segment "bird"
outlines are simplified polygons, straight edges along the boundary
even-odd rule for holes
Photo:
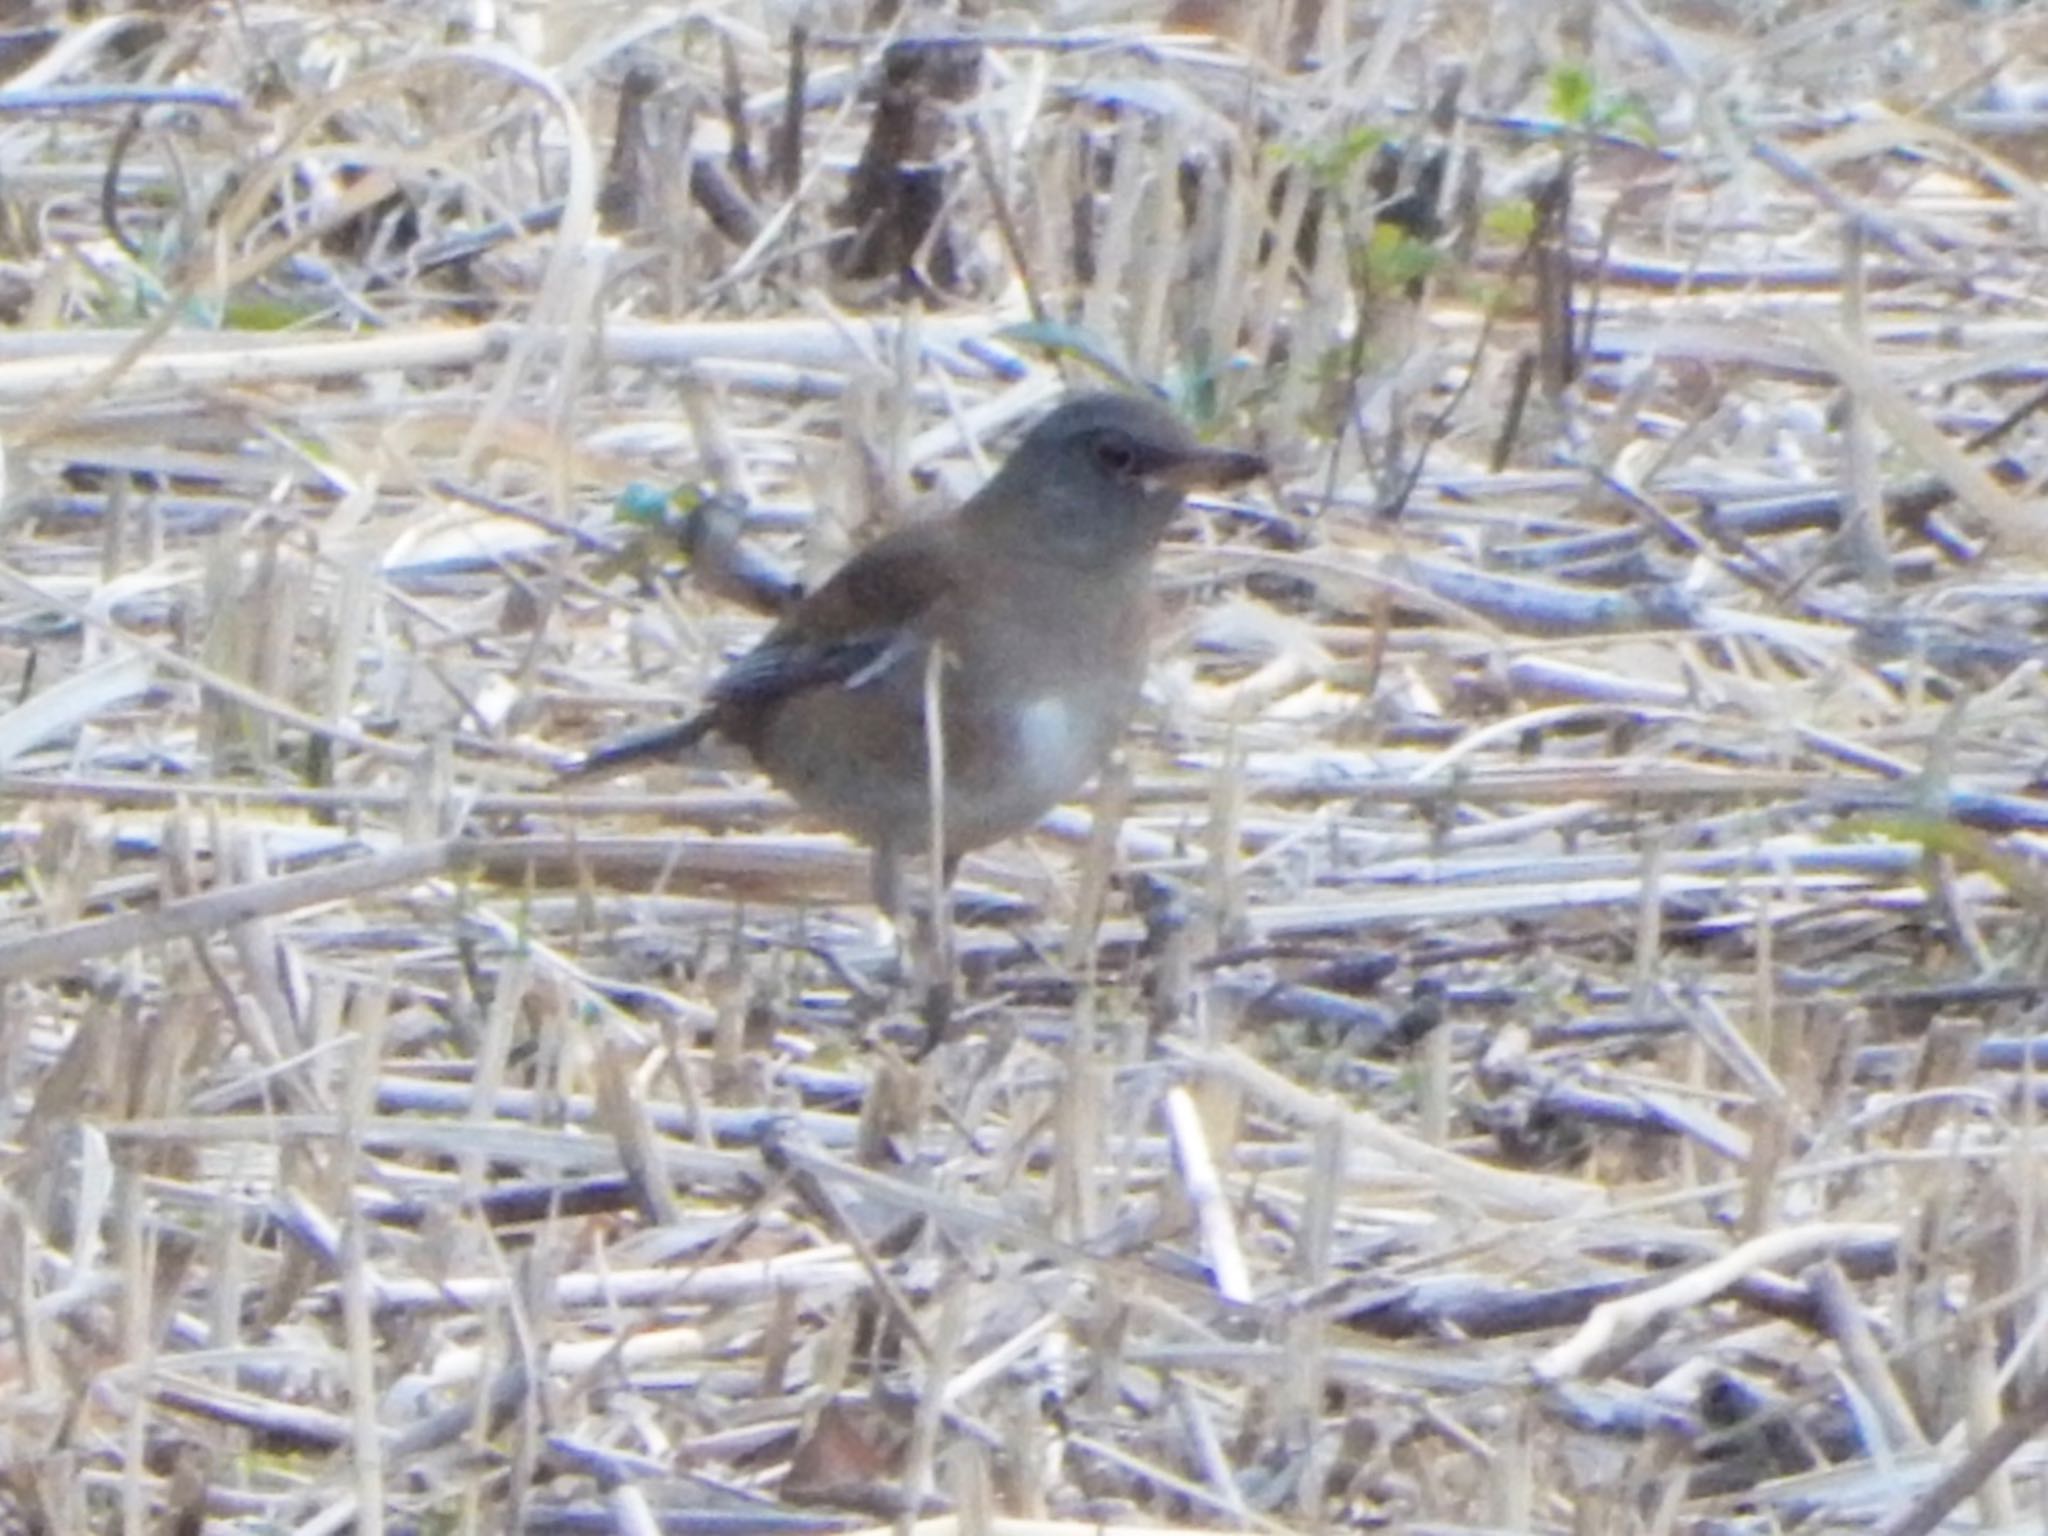
[[[686,754],[714,733],[738,744],[801,809],[870,848],[874,902],[887,915],[899,910],[901,862],[928,853],[937,827],[942,885],[949,887],[960,856],[1026,830],[1084,786],[1115,752],[1136,710],[1148,666],[1154,553],[1192,488],[1233,486],[1267,471],[1259,454],[1205,445],[1164,403],[1143,394],[1094,390],[1068,395],[1029,429],[991,480],[950,514],[893,531],[857,553],[821,585],[792,604],[761,641],[718,676],[694,715],[596,747],[569,771],[578,778]],[[937,681],[943,816],[934,817],[925,703]]]

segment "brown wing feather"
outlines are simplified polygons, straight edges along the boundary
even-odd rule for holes
[[[731,664],[709,689],[706,708],[684,721],[644,729],[599,746],[563,773],[568,778],[601,777],[650,760],[667,760],[685,754],[714,729],[751,749],[774,707],[807,690],[858,684],[862,674],[887,661],[892,650],[916,645],[922,622],[953,580],[954,530],[935,524],[900,530],[861,552],[788,612],[753,649]]]
[[[954,536],[948,525],[926,525],[893,533],[859,554],[789,612],[754,649],[732,664],[710,689],[709,702],[720,731],[749,746],[768,712],[795,695],[818,688],[854,685],[897,652],[919,643],[923,625],[954,579]]]

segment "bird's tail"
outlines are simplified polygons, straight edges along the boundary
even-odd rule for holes
[[[560,777],[566,780],[578,780],[609,775],[649,761],[673,759],[694,749],[716,726],[714,712],[708,710],[681,722],[653,727],[630,733],[595,748],[563,768]]]

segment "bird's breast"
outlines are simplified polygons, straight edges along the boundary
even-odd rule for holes
[[[1111,743],[1101,725],[1082,717],[1082,712],[1064,695],[1044,695],[1029,700],[1016,710],[1010,729],[1018,777],[1026,786],[1026,799],[1050,803],[1072,793],[1098,766]]]
[[[1128,718],[1126,711],[1071,690],[1013,697],[996,709],[975,709],[967,697],[956,701],[971,718],[965,731],[948,730],[949,746],[959,750],[948,764],[948,817],[953,836],[965,847],[994,840],[1030,825],[1061,801],[1071,797],[1094,775],[1114,747]]]

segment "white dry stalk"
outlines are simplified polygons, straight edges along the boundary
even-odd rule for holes
[[[1231,1303],[1249,1303],[1254,1297],[1249,1271],[1222,1182],[1200,1115],[1186,1089],[1176,1086],[1165,1094],[1162,1105],[1183,1190],[1194,1213],[1198,1234],[1219,1296]]]

